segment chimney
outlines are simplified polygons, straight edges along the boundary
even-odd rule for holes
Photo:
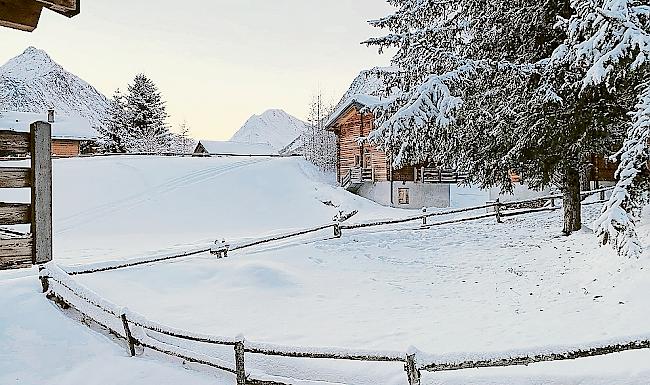
[[[53,109],[48,109],[48,113],[47,118],[48,123],[54,123],[55,121],[55,110]]]

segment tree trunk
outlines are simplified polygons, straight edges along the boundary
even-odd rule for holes
[[[563,232],[565,235],[569,235],[575,231],[580,230],[582,226],[581,219],[581,181],[579,169],[576,167],[569,165],[565,167],[565,173],[563,183],[564,228]]]

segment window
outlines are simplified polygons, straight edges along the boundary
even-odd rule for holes
[[[401,205],[405,205],[409,204],[409,189],[407,188],[398,188],[398,203]]]
[[[354,161],[354,165],[355,167],[359,167],[361,166],[360,163],[360,157],[359,155],[355,155]]]

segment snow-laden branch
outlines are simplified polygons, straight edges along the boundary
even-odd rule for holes
[[[594,224],[595,232],[600,238],[603,244],[611,243],[621,256],[638,257],[641,253],[642,249],[635,230],[635,224],[638,220],[643,205],[649,201],[650,176],[647,168],[650,164],[650,83],[642,92],[633,115],[633,120],[622,149],[616,156],[621,162],[617,171],[618,181],[610,199],[605,205],[601,214]]]

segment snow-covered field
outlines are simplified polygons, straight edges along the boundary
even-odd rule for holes
[[[419,231],[415,224],[392,227],[395,231],[376,228],[344,231],[342,239],[331,239],[331,229],[305,237],[233,252],[228,259],[218,260],[208,254],[168,262],[76,277],[82,283],[108,299],[162,323],[187,330],[229,336],[244,334],[248,340],[278,344],[406,351],[410,345],[428,353],[489,352],[521,348],[579,344],[616,337],[650,333],[648,257],[633,261],[617,259],[609,248],[599,248],[593,235],[586,230],[569,238],[559,236],[562,214],[555,212],[516,217],[497,225],[493,218]],[[414,212],[384,208],[331,186],[330,180],[299,159],[111,157],[55,161],[54,227],[56,260],[64,266],[169,253],[208,245],[218,239],[235,240],[265,236],[280,230],[326,224],[340,211],[360,210],[349,222],[380,218],[409,216]],[[121,348],[59,314],[37,291],[37,281],[27,273],[0,273],[0,302],[23,301],[20,315],[0,315],[0,341],[15,346],[6,365],[10,375],[21,379],[23,363],[30,354],[19,354],[19,346],[43,339],[46,350],[59,355],[75,346],[44,337],[57,329],[64,330],[56,337],[80,344],[91,351],[88,362],[104,354],[117,362],[125,361]],[[646,384],[650,371],[650,352],[640,351],[598,358],[517,368],[465,371],[425,376],[425,383],[475,384]],[[404,384],[406,379],[401,365],[316,362],[259,359],[250,365],[271,374],[350,384]],[[457,205],[481,204],[486,199],[474,190],[455,191]],[[37,313],[67,325],[54,327],[32,320],[24,327],[16,321]],[[138,370],[153,370],[157,365],[174,372],[173,364],[147,358]],[[650,212],[641,231],[642,239],[650,249]],[[203,374],[176,371],[190,376],[183,383],[203,383]],[[584,211],[587,224],[600,208],[593,205]],[[81,357],[63,364],[80,371]],[[9,382],[0,377],[0,383],[36,383],[29,380]]]

